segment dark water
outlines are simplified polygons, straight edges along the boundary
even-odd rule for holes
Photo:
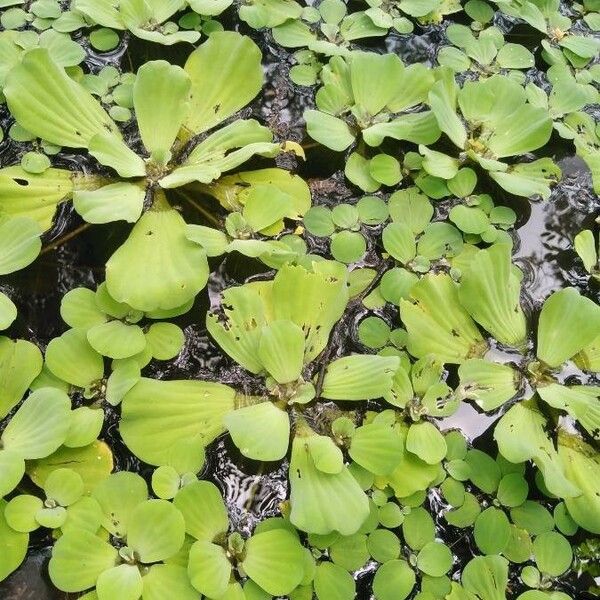
[[[495,205],[507,204],[516,210],[519,218],[515,235],[515,260],[524,272],[523,303],[532,319],[543,301],[554,289],[573,284],[598,300],[598,289],[590,284],[572,248],[573,237],[584,227],[594,227],[600,203],[592,191],[589,171],[568,146],[561,146],[558,142],[554,150],[565,175],[547,202],[530,202],[515,198],[494,187]],[[8,334],[32,340],[43,348],[51,338],[67,329],[58,312],[61,296],[76,286],[94,287],[104,280],[104,263],[127,234],[130,226],[114,224],[92,227],[75,238],[43,254],[31,267],[2,280],[19,309],[19,317]],[[252,36],[262,48],[266,65],[266,83],[261,96],[244,113],[270,126],[278,138],[303,142],[307,147],[307,161],[303,164],[287,156],[275,159],[279,166],[294,170],[309,181],[315,204],[333,204],[343,201],[354,202],[361,196],[346,186],[343,174],[344,156],[313,145],[306,139],[301,115],[305,108],[314,106],[312,90],[292,85],[286,75],[293,61],[287,51],[274,45],[268,34],[256,33],[237,21],[231,8],[226,16],[226,29],[237,29]],[[155,363],[146,368],[144,375],[166,379],[209,379],[250,389],[255,383],[215,347],[204,328],[203,317],[222,289],[263,273],[266,266],[235,254],[212,262],[213,271],[208,287],[199,295],[192,311],[176,320],[186,332],[186,344],[178,359],[165,363]],[[215,482],[222,490],[230,511],[232,527],[248,535],[260,519],[278,514],[279,504],[287,497],[287,464],[262,465],[241,457],[229,440],[219,439],[207,450],[207,463],[202,476]],[[50,552],[50,538],[34,533],[30,554],[20,569],[0,585],[0,600],[45,600],[74,597],[55,590],[49,582],[45,568]],[[182,65],[189,50],[187,46],[168,47],[148,45],[125,35],[122,45],[115,51],[101,56],[90,49],[84,68],[94,73],[108,63],[131,71],[147,60],[163,58]],[[410,36],[391,35],[371,46],[399,54],[406,62],[433,61],[444,40],[443,27],[428,27]],[[471,404],[464,403],[456,414],[442,422],[443,428],[460,428],[476,447],[491,449],[491,427],[500,415],[481,414]],[[112,448],[117,468],[137,471],[149,480],[152,469],[130,454],[118,435],[118,411],[110,410],[101,436]],[[356,337],[356,325],[368,313],[361,305],[353,304],[331,338],[331,355],[362,349]],[[470,532],[449,527],[438,517],[439,536],[451,546],[457,557],[455,572],[473,555],[474,547]],[[53,229],[43,239],[47,247],[83,223],[69,206],[62,206]],[[22,152],[30,147],[6,139],[0,145],[0,166],[16,165]],[[62,155],[53,160],[55,166],[94,171],[94,164],[81,155]],[[364,228],[370,250],[364,260],[365,267],[384,268],[375,251],[380,230]],[[357,574],[360,599],[370,598],[369,583],[376,567],[373,563]],[[437,492],[431,490],[428,500],[433,515],[440,515],[444,505]],[[188,222],[203,223],[202,216],[186,204],[179,204]],[[539,42],[528,30],[526,38],[517,27],[514,35],[534,49]],[[387,308],[380,315],[398,326],[396,311]],[[309,237],[312,248],[322,254],[327,252],[322,243]],[[270,164],[266,161],[255,160],[244,169]],[[10,122],[5,112],[0,116],[4,131]],[[565,592],[572,582],[580,590],[573,577],[565,578]],[[584,592],[571,591],[576,600],[588,597]],[[220,219],[225,216],[215,202],[210,201]],[[500,20],[499,25],[509,32],[512,23]],[[390,144],[389,152],[397,152],[399,145]],[[533,69],[529,76],[539,79],[541,75]],[[513,579],[515,598],[519,584]]]

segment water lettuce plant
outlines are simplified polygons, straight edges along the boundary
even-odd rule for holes
[[[10,71],[4,91],[9,107],[19,123],[34,134],[60,146],[87,149],[101,164],[114,170],[121,179],[96,177],[73,180],[73,205],[86,221],[96,223],[124,220],[135,224],[129,238],[113,255],[107,264],[107,286],[113,298],[141,310],[173,309],[191,300],[206,283],[208,269],[204,250],[187,239],[185,221],[167,201],[164,190],[179,187],[195,181],[207,184],[257,154],[274,156],[286,148],[272,141],[272,132],[254,120],[239,120],[216,131],[188,150],[187,157],[180,162],[172,155],[183,150],[182,144],[194,136],[213,128],[242,107],[258,93],[262,80],[259,50],[250,39],[231,32],[217,32],[187,59],[185,70],[162,61],[149,62],[140,69],[133,89],[133,102],[139,129],[148,158],[141,157],[125,143],[117,126],[85,88],[72,80],[50,58],[44,49],[27,52],[20,64]],[[214,56],[237,51],[243,52],[244,60],[219,73],[216,87],[208,66],[215,68]],[[135,267],[136,256],[148,258],[150,252],[154,255],[152,276],[148,277],[141,266]],[[162,101],[148,102],[148,96],[161,83]],[[56,190],[62,200],[70,191],[67,183]],[[228,96],[231,83],[238,78],[244,86],[235,85],[236,95]],[[209,80],[212,84],[212,96],[200,95]],[[44,118],[38,113],[43,105]],[[37,197],[38,206],[45,200]]]

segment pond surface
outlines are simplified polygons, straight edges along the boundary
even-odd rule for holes
[[[592,191],[590,174],[584,163],[556,138],[553,148],[564,178],[554,189],[549,201],[529,201],[512,197],[494,187],[494,203],[510,205],[519,215],[514,234],[515,261],[524,272],[523,307],[532,319],[548,294],[567,285],[576,285],[598,302],[600,290],[590,282],[571,246],[574,236],[584,228],[595,228],[594,220],[600,213],[600,200]],[[63,242],[64,237],[84,224],[70,206],[63,206],[52,230],[43,239],[47,250],[32,266],[7,278],[8,286],[20,312],[13,333],[43,347],[66,328],[59,315],[60,300],[67,291],[78,286],[94,287],[104,280],[104,264],[116,245],[125,239],[130,227],[116,223],[90,228]],[[264,52],[267,80],[262,94],[244,116],[254,116],[273,129],[278,139],[301,141],[307,150],[307,161],[299,164],[287,155],[276,160],[279,166],[295,170],[310,183],[314,204],[333,205],[342,201],[354,202],[362,196],[347,186],[343,175],[344,155],[317,146],[306,136],[301,114],[315,105],[311,89],[292,85],[286,76],[293,61],[290,53],[274,44],[269,34],[258,33],[236,20],[235,11],[229,9],[224,27],[252,36]],[[150,365],[145,371],[146,376],[168,379],[208,379],[251,389],[256,384],[209,339],[203,323],[204,315],[222,289],[253,277],[261,277],[265,266],[235,254],[212,262],[213,271],[207,289],[200,293],[192,310],[175,321],[185,329],[186,341],[183,351],[175,361]],[[219,439],[207,449],[207,462],[202,477],[213,481],[221,488],[230,512],[232,526],[243,533],[250,533],[259,520],[279,514],[279,504],[287,498],[287,463],[266,466],[244,458],[228,440]],[[57,591],[48,580],[46,567],[50,552],[50,538],[33,533],[30,554],[19,570],[0,584],[0,600],[51,600],[77,597]],[[94,73],[108,63],[131,71],[147,60],[165,58],[176,64],[183,64],[189,47],[157,47],[126,36],[119,49],[107,55],[99,55],[89,48],[85,67]],[[407,63],[433,60],[444,39],[444,26],[418,29],[413,36],[392,35],[369,47],[397,53]],[[490,428],[502,414],[484,414],[464,402],[456,414],[442,422],[443,428],[460,428],[476,447],[491,448]],[[116,468],[138,472],[149,481],[152,469],[134,457],[119,438],[117,411],[108,411],[102,436],[113,451]],[[362,349],[355,332],[359,321],[369,312],[359,304],[349,310],[331,340],[331,356],[352,349]],[[476,553],[468,532],[457,534],[445,528],[442,519],[436,519],[440,536],[463,562]],[[0,166],[17,164],[22,146],[6,138],[0,145]],[[359,600],[370,599],[369,583],[375,570],[368,566],[355,575],[359,582]],[[54,165],[89,170],[85,157],[63,154]],[[188,222],[207,224],[202,214],[186,203],[180,205]],[[579,590],[575,575],[565,579],[565,591],[571,591],[578,600],[593,597]],[[370,248],[375,248],[381,232],[378,228],[363,228]],[[435,517],[444,505],[440,497],[431,492],[428,503]],[[398,325],[397,311],[388,308],[374,313]],[[374,250],[365,256],[364,266],[382,267]],[[310,235],[307,241],[322,255],[327,249]],[[221,219],[226,214],[209,197],[197,200],[209,202]],[[529,74],[532,80],[543,76],[533,68]],[[5,113],[1,116],[3,127],[10,123]],[[437,208],[442,215],[447,209],[442,201]],[[515,578],[512,583],[516,598],[519,585]],[[244,169],[263,164],[259,158]]]

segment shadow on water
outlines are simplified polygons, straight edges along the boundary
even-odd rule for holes
[[[599,201],[591,190],[590,175],[582,160],[557,151],[564,177],[548,201],[530,203],[495,192],[496,204],[506,203],[519,213],[515,241],[515,260],[524,273],[524,304],[534,311],[552,291],[566,285],[576,285],[597,300],[598,289],[590,286],[580,263],[572,249],[573,237],[584,227],[595,228],[594,218],[598,215]],[[43,348],[50,339],[67,329],[58,314],[62,295],[76,286],[96,287],[104,278],[104,264],[115,247],[125,239],[131,226],[115,223],[105,226],[95,226],[56,249],[43,254],[34,264],[4,280],[20,312],[8,334],[32,340]],[[207,289],[199,295],[191,311],[176,320],[186,333],[185,347],[174,361],[150,364],[143,372],[147,376],[164,379],[204,379],[221,381],[247,390],[256,384],[219,349],[206,333],[203,318],[221,290],[264,272],[265,266],[236,254],[210,263],[213,270]],[[207,449],[207,462],[202,476],[219,485],[229,508],[233,527],[247,535],[261,519],[278,514],[279,504],[287,498],[286,462],[266,466],[243,458],[229,440],[219,439]],[[252,35],[264,52],[266,80],[263,92],[246,113],[271,127],[277,138],[302,141],[305,136],[302,112],[314,104],[312,90],[292,85],[287,76],[293,61],[289,52],[273,44],[270,36],[255,32],[235,20],[233,8],[226,13],[224,27]],[[278,166],[294,169],[309,181],[314,203],[329,204],[358,200],[357,192],[347,187],[343,176],[344,156],[308,142],[307,161],[301,164],[289,157],[277,158]],[[56,591],[48,580],[46,565],[50,550],[50,539],[38,538],[22,567],[0,585],[1,600],[56,600],[76,597]],[[126,34],[120,48],[105,56],[90,51],[86,66],[94,73],[107,63],[134,70],[146,61],[159,58],[183,65],[190,49],[184,45],[165,47],[145,43]],[[444,37],[443,26],[420,29],[412,36],[391,35],[374,45],[378,50],[398,53],[407,63],[423,61],[432,64]],[[440,422],[443,429],[460,428],[475,445],[492,449],[491,427],[500,415],[486,415],[465,402],[456,414]],[[110,411],[102,436],[114,452],[117,467],[138,471],[148,480],[152,470],[131,455],[118,435],[118,412]],[[335,354],[360,347],[355,335],[357,325],[367,312],[358,308],[349,313],[343,327],[331,339]],[[450,544],[462,564],[474,553],[473,541],[465,531],[453,529],[437,518],[439,536]],[[68,206],[62,206],[53,229],[44,239],[46,246],[83,223]],[[6,140],[0,144],[0,164],[16,164],[26,145]],[[370,598],[369,585],[376,567],[370,563],[357,574],[359,598]],[[84,157],[71,155],[60,157],[61,167],[92,169]],[[431,490],[428,501],[433,514],[439,516],[444,505],[437,491]],[[202,217],[184,202],[179,205],[188,221],[202,223]],[[379,230],[370,231],[369,247],[374,248]],[[511,33],[523,44],[523,28],[517,27]],[[397,313],[391,312],[380,315],[397,325]],[[0,123],[5,131],[10,123],[5,112],[0,115]],[[309,240],[321,254],[327,251],[317,240]],[[576,591],[578,600],[588,596]],[[502,23],[507,31],[512,24]]]

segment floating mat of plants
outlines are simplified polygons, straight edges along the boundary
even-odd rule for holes
[[[293,0],[0,0],[0,582],[2,600],[83,598],[87,600],[265,600],[586,600],[600,595],[600,267],[596,218],[600,213],[600,0],[326,0],[304,3]]]

